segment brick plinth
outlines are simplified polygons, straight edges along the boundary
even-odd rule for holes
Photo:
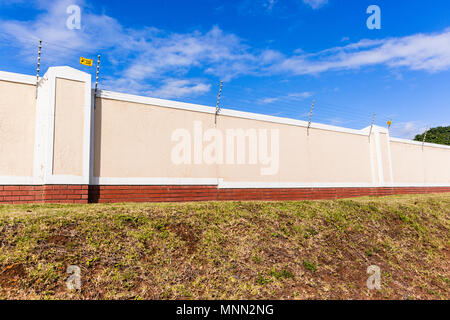
[[[41,185],[39,186],[0,186],[0,204],[16,204],[39,203],[88,203],[88,192],[89,187],[86,185]]]
[[[257,200],[266,201],[335,199],[368,196],[383,196],[401,194],[418,194],[450,192],[450,187],[391,187],[369,188],[299,188],[267,189],[219,189],[215,186],[98,186],[76,185],[46,185],[42,186],[0,186],[0,204],[54,203],[100,203],[135,202],[180,202],[203,201],[234,201]]]
[[[299,188],[277,189],[219,189],[214,186],[90,186],[89,191],[89,201],[95,203],[140,202],[180,202],[205,201],[259,200],[267,201],[296,200],[337,199],[367,196],[382,196],[400,194],[415,194],[438,193],[450,192],[450,187],[415,187],[375,188]]]

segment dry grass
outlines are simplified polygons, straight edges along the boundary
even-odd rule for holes
[[[331,201],[275,202],[224,202],[173,204],[56,205],[0,206],[0,298],[7,299],[449,299],[449,236],[450,194],[442,195],[400,196]],[[82,291],[68,293],[65,282],[68,276],[66,270],[69,265],[79,265],[82,271]],[[366,268],[374,264],[380,266],[382,273],[382,289],[378,291],[368,290]]]

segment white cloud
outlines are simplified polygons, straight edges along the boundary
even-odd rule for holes
[[[390,129],[390,134],[393,138],[394,137],[409,139],[413,139],[416,135],[421,134],[426,131],[426,126],[424,123],[417,121],[412,121],[408,122],[404,122],[394,123],[393,124]]]
[[[304,3],[310,6],[311,6],[312,9],[317,9],[327,4],[328,2],[328,0],[303,0]]]
[[[248,49],[236,35],[224,33],[219,27],[215,26],[208,32],[204,34],[197,32],[186,34],[162,34],[142,39],[139,51],[131,66],[125,71],[126,76],[138,79],[145,79],[169,71],[183,72],[195,67],[203,68],[206,73],[215,75],[225,80],[228,80],[241,74],[248,74],[256,70],[255,67],[258,61],[258,57],[247,52]],[[270,58],[271,53],[263,53],[262,59],[265,61]]]
[[[275,8],[279,0],[240,0],[233,6],[235,6],[239,14],[246,16],[250,15],[251,16],[270,15]]]
[[[279,98],[275,97],[266,97],[268,98],[264,98],[260,100],[259,99],[259,103],[264,104],[269,104],[279,101]]]
[[[203,83],[194,83],[189,80],[169,79],[164,81],[164,85],[159,88],[155,90],[149,91],[149,95],[157,97],[166,98],[178,98],[186,96],[195,96],[203,94],[210,91],[212,85]]]
[[[313,92],[297,92],[295,93],[291,93],[286,95],[274,97],[269,97],[263,98],[259,100],[258,101],[259,104],[271,104],[275,102],[284,101],[293,101],[302,100],[310,97],[313,96]]]
[[[287,96],[288,98],[297,99],[302,99],[311,97],[314,94],[311,92],[301,92],[299,93],[292,93]]]
[[[57,63],[71,55],[78,55],[79,51],[88,52],[97,52],[100,50],[121,45],[125,46],[134,44],[133,42],[124,30],[122,26],[113,18],[106,15],[98,15],[89,13],[82,9],[81,18],[81,30],[69,30],[66,26],[66,21],[69,16],[66,12],[67,7],[73,4],[78,5],[83,8],[85,6],[83,0],[62,0],[54,2],[44,1],[39,2],[39,7],[45,7],[44,13],[37,15],[33,21],[0,20],[0,25],[3,35],[13,39],[24,47],[23,55],[28,59],[33,61],[35,58],[35,51],[30,52],[29,48],[30,44],[35,45],[41,38],[44,42],[43,47],[43,53],[50,63]]]
[[[1,5],[6,6],[11,5],[22,4],[26,2],[26,0],[2,0],[2,1]]]
[[[55,2],[47,1],[44,12],[40,14],[32,21],[0,20],[1,35],[22,46],[21,54],[25,61],[35,62],[35,47],[38,40],[43,38],[43,62],[49,64],[65,64],[69,61],[76,61],[81,54],[107,53],[106,57],[112,65],[120,70],[121,78],[114,81],[110,78],[103,82],[114,88],[126,89],[128,84],[130,92],[141,93],[150,90],[150,85],[144,85],[146,81],[162,81],[163,88],[155,93],[168,94],[168,90],[179,92],[174,96],[180,96],[181,92],[196,94],[205,91],[205,85],[190,86],[191,92],[180,87],[170,87],[163,79],[183,76],[195,68],[207,74],[211,74],[226,81],[241,74],[248,74],[256,72],[259,61],[273,61],[277,53],[270,51],[262,51],[256,55],[249,53],[249,48],[235,35],[223,32],[219,27],[213,27],[209,32],[203,33],[196,31],[189,33],[170,33],[154,28],[132,29],[123,27],[117,20],[104,14],[99,15],[90,13],[83,0],[64,0]],[[81,30],[70,30],[66,28],[67,7],[73,3],[82,7]]]
[[[432,34],[418,34],[401,38],[392,38],[381,40],[364,40],[342,47],[331,48],[314,54],[303,54],[297,55],[284,59],[280,64],[273,67],[273,70],[280,72],[290,72],[297,75],[308,74],[318,74],[327,71],[350,69],[355,69],[367,66],[376,65],[385,65],[392,68],[404,67],[413,70],[421,70],[429,72],[435,72],[449,69],[450,65],[450,28],[443,32]]]
[[[207,91],[205,86],[188,84],[176,86],[167,84],[164,79],[186,79],[194,70],[196,79],[202,78],[201,74],[210,75],[226,81],[242,75],[262,76],[275,74],[294,75],[313,75],[332,71],[361,68],[376,65],[386,66],[395,71],[403,69],[437,72],[450,69],[450,29],[431,34],[419,34],[403,37],[374,40],[363,40],[343,46],[331,48],[315,53],[310,53],[297,49],[289,56],[276,50],[252,48],[236,35],[225,32],[216,25],[206,32],[172,33],[150,27],[138,29],[124,27],[115,19],[105,14],[94,14],[84,0],[38,1],[33,0],[43,11],[31,21],[0,20],[1,38],[8,37],[11,43],[22,46],[22,50],[17,53],[24,62],[35,63],[36,39],[41,38],[45,41],[43,51],[43,63],[52,64],[67,64],[67,61],[77,61],[80,55],[86,53],[93,57],[96,53],[106,53],[107,63],[116,73],[122,75],[118,79],[106,78],[102,82],[110,87],[137,93],[150,92],[165,94],[172,92],[179,98],[181,93],[191,94],[200,94]],[[82,9],[82,30],[68,30],[65,25],[67,17],[66,8],[72,4],[78,4]],[[310,1],[311,6],[316,7],[324,1]],[[155,87],[155,82],[160,82],[160,92]],[[279,97],[269,97],[266,99],[282,99]],[[195,82],[204,85],[204,80]]]
[[[263,5],[266,9],[270,11],[271,10],[272,10],[277,1],[278,0],[266,0],[266,1]]]

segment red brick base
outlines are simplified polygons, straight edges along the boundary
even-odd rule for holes
[[[47,185],[43,186],[0,186],[0,204],[52,203],[77,203],[84,204],[89,202],[94,203],[141,202],[176,202],[209,201],[254,200],[272,201],[287,200],[300,200],[333,199],[367,196],[382,196],[398,194],[417,194],[450,192],[450,187],[410,187],[380,188],[300,188],[278,189],[219,189],[215,186],[109,186],[65,185]]]
[[[90,188],[86,185],[48,185],[42,186],[0,186],[0,204],[16,204],[39,203],[88,203],[88,190]]]
[[[338,199],[365,196],[382,196],[398,194],[415,194],[438,193],[450,192],[450,187],[413,187],[377,188],[300,188],[278,189],[219,189],[215,186],[90,186],[89,191],[89,201],[95,203],[140,202],[175,202],[208,201],[249,200],[263,200],[267,201],[290,200]]]

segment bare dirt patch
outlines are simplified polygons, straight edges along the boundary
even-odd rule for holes
[[[53,244],[61,246],[63,246],[70,242],[71,240],[72,239],[68,236],[62,235],[54,235],[47,238],[46,241],[49,244]]]
[[[4,288],[8,288],[16,286],[20,280],[26,277],[27,273],[25,268],[23,264],[17,263],[18,264],[14,264],[4,267],[0,273],[0,286]]]
[[[197,231],[188,225],[184,223],[179,223],[175,224],[170,224],[166,226],[166,229],[170,231],[175,233],[178,237],[186,243],[186,246],[188,254],[190,254],[194,253],[197,249],[197,245],[200,239]]]

